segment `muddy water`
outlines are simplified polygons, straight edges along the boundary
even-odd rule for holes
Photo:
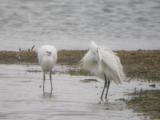
[[[142,89],[152,89],[154,88],[149,88],[147,83],[139,82],[125,82],[121,85],[117,86],[115,84],[111,84],[109,94],[109,98],[108,103],[99,103],[99,97],[102,90],[103,81],[93,82],[81,82],[86,79],[91,79],[95,77],[77,76],[71,76],[66,74],[62,74],[61,71],[69,69],[65,66],[56,66],[56,73],[53,77],[54,95],[50,96],[49,94],[50,88],[49,81],[50,80],[46,81],[46,94],[47,95],[43,96],[42,91],[42,72],[40,72],[40,67],[35,65],[0,65],[0,119],[11,120],[46,120],[44,119],[51,120],[107,120],[105,119],[114,120],[138,120],[149,119],[143,116],[139,116],[131,110],[127,108],[123,99],[129,99],[127,93],[132,92],[136,86],[137,90]],[[37,72],[30,72],[35,71]]]

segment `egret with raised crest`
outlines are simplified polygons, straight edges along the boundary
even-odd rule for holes
[[[107,100],[108,91],[109,91],[110,82],[112,81],[117,84],[119,84],[125,79],[125,75],[123,69],[123,67],[120,61],[120,59],[117,55],[116,53],[109,49],[105,47],[103,47],[96,45],[96,43],[92,41],[90,45],[90,47],[88,51],[81,60],[80,62],[82,66],[83,69],[88,71],[92,73],[105,81],[104,84],[104,85],[100,98],[102,101],[104,97],[104,91],[105,93],[105,100]]]

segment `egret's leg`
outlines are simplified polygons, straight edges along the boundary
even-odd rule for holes
[[[103,97],[104,91],[107,85],[107,80],[105,75],[104,74],[105,80],[104,86],[100,99],[103,100]]]
[[[102,91],[100,99],[103,100],[103,96],[105,89],[107,85],[107,81],[105,73],[104,75],[105,83],[104,84],[103,91]]]
[[[109,89],[110,84],[110,80],[108,80],[106,93],[105,98],[107,101],[107,97]]]
[[[51,95],[52,93],[53,88],[52,83],[52,72],[50,70],[50,78],[51,90]]]
[[[43,72],[43,95],[45,95],[45,72]]]

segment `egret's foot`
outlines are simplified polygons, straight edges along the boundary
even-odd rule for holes
[[[50,96],[52,96],[52,92],[51,91]]]
[[[53,87],[50,93],[50,96],[52,96],[53,92]]]
[[[106,96],[105,98],[105,102],[108,102],[108,100]]]
[[[108,99],[103,100],[106,102],[104,103],[108,103]]]
[[[99,104],[105,103],[104,102],[103,98],[100,98],[100,100]]]
[[[99,104],[103,104],[103,101],[101,100],[100,99]]]
[[[103,101],[103,97],[100,97],[100,100]]]

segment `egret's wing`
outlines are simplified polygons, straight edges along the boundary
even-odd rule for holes
[[[90,51],[88,51],[82,59],[81,61],[83,69],[89,71],[90,71],[90,72],[95,74],[97,72],[97,68],[98,64],[96,56]]]
[[[99,53],[101,64],[101,69],[103,69],[103,70],[108,78],[108,79],[112,79],[114,82],[118,84],[118,83],[122,83],[121,82],[124,78],[124,74],[122,65],[119,58],[115,53],[110,50],[106,49],[101,49],[100,48]]]

